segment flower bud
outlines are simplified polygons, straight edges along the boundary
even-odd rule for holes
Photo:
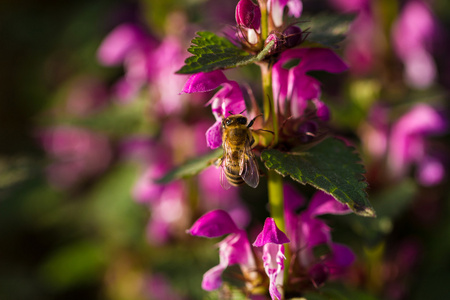
[[[266,46],[272,41],[276,42],[274,44],[269,51],[269,54],[272,54],[277,52],[283,44],[283,40],[275,33],[271,33],[267,38],[265,41],[265,45],[263,46]]]
[[[287,48],[291,48],[295,47],[301,43],[302,41],[302,31],[299,27],[291,25],[292,26],[287,27],[283,32],[283,36],[285,37],[285,45]]]
[[[259,6],[255,4],[250,0],[240,0],[236,7],[235,16],[237,24],[247,29],[253,29],[259,32],[261,19],[261,14]]]
[[[302,143],[306,143],[312,141],[317,132],[319,127],[317,123],[313,121],[306,121],[299,126],[298,129],[299,138]]]

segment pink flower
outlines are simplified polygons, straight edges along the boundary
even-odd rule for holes
[[[306,202],[304,198],[300,195],[289,185],[284,185],[285,209],[286,233],[291,239],[291,253],[299,253],[299,262],[301,266],[309,270],[310,279],[313,284],[318,286],[326,280],[330,275],[337,276],[343,273],[354,260],[354,255],[350,249],[346,246],[332,242],[330,228],[326,222],[316,217],[326,214],[347,214],[352,211],[345,205],[340,203],[331,196],[320,191],[315,194],[311,200],[308,207],[300,214],[296,214],[295,211],[302,207]],[[321,245],[327,245],[331,251],[319,262],[314,254],[314,248]]]
[[[186,83],[181,93],[186,93],[207,92],[215,89],[220,86],[222,87],[212,98],[207,104],[207,105],[211,104],[213,114],[216,120],[216,122],[207,130],[206,135],[207,144],[211,149],[215,149],[221,146],[222,142],[221,127],[222,120],[232,114],[243,113],[245,116],[245,103],[242,92],[237,82],[229,80],[226,78],[222,71],[219,70],[206,73],[198,73],[191,76]]]
[[[222,210],[214,210],[204,215],[196,221],[188,231],[191,235],[207,237],[208,238],[219,237],[223,235],[228,235],[223,241],[219,243],[219,247],[220,263],[205,273],[203,277],[202,286],[203,290],[211,291],[220,287],[222,283],[221,275],[226,268],[230,265],[239,264],[243,273],[246,278],[251,279],[255,276],[256,265],[247,236],[244,230],[238,228],[228,213]]]
[[[303,9],[303,5],[301,0],[268,0],[268,9],[273,22],[276,27],[281,27],[283,24],[283,13],[286,6],[288,7],[288,14],[297,18],[300,17]]]
[[[425,104],[419,104],[404,115],[392,126],[389,142],[388,164],[394,177],[399,178],[405,175],[411,165],[414,163],[418,165],[417,175],[419,182],[425,185],[433,185],[439,183],[443,178],[445,174],[445,168],[442,161],[436,156],[432,155],[431,149],[427,145],[426,139],[428,136],[441,134],[447,131],[448,125],[446,120],[433,108]]]
[[[246,31],[246,40],[251,44],[256,44],[258,41],[258,33],[260,32],[261,14],[259,6],[253,3],[252,0],[241,0],[237,3],[235,14],[236,22],[240,29]]]
[[[274,64],[272,81],[273,87],[273,97],[279,112],[283,115],[298,117],[302,115],[308,104],[308,100],[318,99],[320,96],[320,83],[314,78],[305,74],[310,71],[319,70],[333,73],[344,72],[347,68],[346,64],[331,50],[323,48],[302,48],[298,49],[291,49],[284,51],[281,55],[279,60]],[[316,100],[315,104],[319,106],[321,113],[324,117],[328,114],[323,106],[323,103]],[[299,62],[291,68],[286,68],[286,64],[290,62]]]
[[[159,113],[166,115],[167,114],[179,113],[182,109],[186,101],[186,97],[178,95],[178,90],[181,89],[187,77],[175,73],[183,63],[188,54],[184,49],[180,41],[171,36],[167,37],[158,44],[142,29],[136,25],[132,24],[122,24],[112,31],[104,40],[100,46],[97,54],[99,61],[106,66],[124,64],[125,74],[115,85],[114,89],[118,98],[123,101],[129,101],[136,97],[140,89],[146,85],[150,84],[151,99],[157,103],[156,107]]]
[[[263,257],[264,267],[270,281],[269,290],[272,300],[278,299],[278,300],[282,299],[282,293],[281,288],[283,284],[283,280],[284,260],[286,259],[284,255],[284,244],[291,242],[284,233],[278,229],[273,218],[267,218],[264,224],[264,228],[258,236],[253,244],[256,247],[263,247]]]
[[[99,60],[103,65],[110,66],[123,64],[125,69],[125,76],[116,83],[115,90],[118,97],[124,101],[128,101],[134,97],[142,86],[148,82],[149,72],[153,62],[151,55],[151,51],[155,46],[154,42],[139,26],[132,24],[122,24],[114,29],[103,41],[98,50],[97,55]]]
[[[38,137],[44,149],[53,160],[47,169],[47,175],[50,181],[57,186],[63,188],[69,188],[104,171],[108,166],[112,158],[112,155],[108,139],[104,136],[84,129],[72,127],[58,127],[43,129],[38,132]]]
[[[395,52],[405,65],[405,76],[407,83],[414,87],[421,88],[426,88],[432,84],[436,76],[436,66],[429,51],[432,43],[436,36],[437,25],[434,17],[427,5],[423,2],[414,0],[407,3],[404,7],[393,27],[392,34],[392,40]]]

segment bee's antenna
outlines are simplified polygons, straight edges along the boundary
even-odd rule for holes
[[[249,128],[253,125],[256,118],[263,116],[263,114],[260,114],[258,115],[251,120],[247,126],[247,128]]]
[[[241,114],[247,110],[246,107],[244,110],[239,113],[240,114]]]
[[[228,112],[230,115],[234,115],[232,111],[228,111]]]

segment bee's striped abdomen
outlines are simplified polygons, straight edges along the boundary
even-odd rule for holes
[[[226,171],[225,170],[225,174],[227,179],[230,184],[234,186],[238,186],[244,183],[244,181],[240,175],[238,173],[236,174]]]
[[[231,151],[229,154],[228,161],[228,165],[225,167],[224,172],[229,183],[234,186],[238,186],[244,183],[244,181],[240,175],[239,174],[240,170],[239,161],[239,156],[240,152],[243,152],[240,150],[234,150],[236,151]]]

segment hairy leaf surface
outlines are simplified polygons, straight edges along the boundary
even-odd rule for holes
[[[245,51],[237,47],[227,39],[223,37],[220,37],[210,32],[197,32],[197,36],[191,42],[192,44],[188,50],[194,56],[188,57],[185,61],[185,65],[176,73],[181,74],[192,74],[202,72],[208,72],[219,69],[225,69],[232,68],[249,64],[262,60],[267,54],[274,42],[269,43],[258,55],[251,55]]]
[[[286,153],[273,149],[263,151],[261,157],[268,169],[272,169],[284,176],[288,175],[293,179],[303,184],[309,184],[333,196],[339,201],[347,205],[356,213],[363,216],[375,216],[375,212],[368,200],[368,196],[366,192],[367,184],[363,175],[365,170],[353,148],[347,147],[342,141],[332,138],[326,140],[304,152],[294,152]]]

